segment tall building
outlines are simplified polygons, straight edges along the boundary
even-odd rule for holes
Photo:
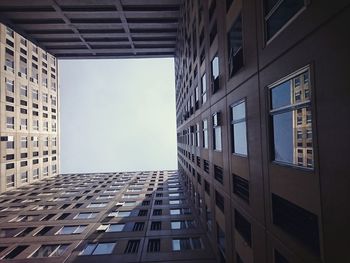
[[[347,207],[349,180],[346,175],[350,172],[345,147],[349,147],[349,122],[345,122],[350,112],[348,102],[350,93],[345,87],[349,81],[349,36],[345,37],[350,13],[348,1],[340,1],[330,7],[319,1],[230,1],[206,0],[202,1],[184,1],[181,12],[175,61],[176,74],[177,126],[179,170],[187,179],[191,196],[195,196],[196,206],[202,208],[201,220],[207,227],[207,233],[220,262],[275,262],[344,262],[350,260],[346,247],[350,240],[346,220],[350,219]]]
[[[266,0],[146,0],[106,0],[36,1],[30,6],[23,1],[1,0],[0,5],[0,20],[16,29],[58,58],[96,58],[175,57],[177,126],[179,173],[183,181],[187,199],[192,203],[204,232],[195,236],[188,235],[186,241],[177,241],[179,237],[164,239],[165,251],[170,252],[171,259],[186,260],[171,252],[178,243],[195,250],[193,260],[199,262],[216,258],[218,262],[257,263],[316,262],[321,263],[350,262],[350,256],[347,250],[350,242],[349,179],[349,90],[349,29],[350,1]],[[73,261],[85,261],[84,254],[92,254],[111,250],[128,261],[128,249],[143,248],[138,260],[152,260],[147,253],[148,245],[164,248],[162,241],[152,241],[139,237],[140,243],[131,241],[99,246],[96,240],[71,235],[86,241],[61,247],[62,243],[42,247],[30,243],[7,246],[0,243],[5,249],[1,252],[0,257],[44,255],[55,256],[62,253]],[[101,230],[120,227],[108,226],[107,219],[90,228],[81,223],[66,231],[89,231],[95,239],[97,229],[101,224]],[[7,133],[1,136],[1,158],[12,158],[11,148],[3,155],[4,147],[12,146],[11,128],[6,128]],[[1,88],[1,130],[12,106]],[[7,43],[2,25],[1,44],[1,63],[21,52],[21,47],[6,55]],[[42,233],[59,233],[65,221],[53,220]],[[4,170],[12,183],[12,173],[1,165],[1,188],[6,184]],[[1,83],[5,83],[3,66],[1,68]],[[36,233],[30,227],[28,241]],[[1,220],[12,228],[7,216]],[[9,113],[9,126],[11,127],[13,113]],[[160,262],[169,258],[160,253]],[[57,188],[63,182],[57,177]],[[4,210],[11,200],[4,201]],[[29,222],[18,223],[24,228]],[[209,246],[213,249],[214,255],[210,254]],[[55,219],[61,216],[52,213]],[[51,238],[39,237],[46,241]],[[17,69],[21,66],[19,58]]]
[[[167,262],[203,262],[207,263],[216,262],[204,230],[196,216],[200,211],[194,207],[188,195],[183,181],[176,171],[147,171],[141,172],[90,174],[64,174],[45,179],[3,194],[0,198],[0,257],[3,262],[67,262]]]
[[[0,134],[1,138],[0,145],[0,193],[48,177],[55,175],[59,172],[59,128],[58,80],[56,58],[6,26],[0,23],[0,52],[1,56],[0,67]]]

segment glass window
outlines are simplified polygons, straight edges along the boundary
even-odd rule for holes
[[[181,214],[181,210],[179,209],[170,209],[170,215],[180,215]]]
[[[111,254],[116,244],[117,243],[109,243],[105,242],[107,243],[93,243],[87,244],[87,245],[84,250],[79,254],[81,255],[96,255]]]
[[[232,152],[236,154],[245,155],[246,157],[247,153],[247,141],[246,120],[246,105],[245,101],[242,101],[237,104],[231,106],[231,122],[232,144]]]
[[[273,160],[282,163],[305,167],[313,168],[313,155],[312,122],[311,103],[310,99],[311,95],[311,90],[309,80],[309,69],[307,68],[297,72],[269,87],[270,89],[270,115],[272,119],[273,149]],[[295,94],[300,94],[300,96],[295,96]]]
[[[268,40],[272,38],[278,31],[282,29],[284,25],[300,11],[305,5],[305,0],[283,0],[279,1],[273,0],[265,0],[264,3],[265,22],[266,30],[266,39]]]
[[[125,224],[111,224],[106,231],[107,232],[119,232],[123,231]]]
[[[43,245],[37,250],[34,253],[31,257],[33,258],[52,257],[58,256],[62,256],[69,246],[69,244],[63,244],[61,245]]]
[[[206,78],[206,74],[204,73],[201,79],[201,88],[202,104],[204,104],[207,100],[207,87]]]
[[[231,27],[229,32],[228,33],[227,37],[228,41],[228,55],[229,75],[231,77],[233,77],[236,72],[243,66],[243,47],[242,26],[242,18],[240,14],[238,17]]]
[[[208,122],[207,120],[203,120],[202,122],[203,130],[203,148],[208,148]]]
[[[213,122],[213,146],[214,150],[219,151],[223,150],[222,149],[222,141],[221,134],[220,117],[220,113],[215,113],[212,118]]]
[[[213,92],[216,92],[219,88],[219,58],[217,54],[213,59],[211,63],[211,69],[212,77],[211,81],[212,81]]]

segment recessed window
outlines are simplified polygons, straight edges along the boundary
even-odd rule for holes
[[[202,123],[203,131],[202,129],[203,143],[202,141],[203,148],[206,148],[207,150],[208,146],[208,122],[206,119],[202,121]]]
[[[309,79],[309,69],[307,68],[297,72],[269,87],[270,95],[270,114],[272,121],[273,147],[273,161],[281,163],[310,168],[314,168],[312,125],[311,98],[311,89]],[[295,96],[299,92],[301,96]]]
[[[231,126],[232,148],[232,153],[238,154],[241,155],[246,156],[248,151],[247,142],[246,116],[246,105],[245,101],[241,101],[231,106]]]
[[[56,234],[59,235],[67,235],[76,234],[80,234],[86,229],[86,225],[81,225],[77,226],[65,226],[60,229]]]
[[[2,258],[3,259],[13,259],[15,258],[27,248],[30,246],[20,245],[22,246],[18,246],[13,249]]]
[[[201,81],[201,90],[202,104],[204,104],[207,100],[207,86],[206,75],[205,72],[202,76]]]
[[[129,217],[131,215],[131,211],[114,211],[116,212],[112,212],[108,214],[108,217]]]
[[[91,243],[87,244],[83,251],[79,254],[82,255],[101,255],[112,254],[114,248],[116,244],[117,243],[111,242],[107,242],[103,243]]]
[[[195,225],[193,220],[181,220],[177,221],[171,221],[171,229],[174,230],[183,229],[194,228]]]
[[[273,0],[265,0],[264,3],[265,22],[266,34],[266,40],[270,39],[290,21],[305,5],[305,0],[285,0],[279,1]]]
[[[87,208],[101,208],[107,206],[108,203],[92,203],[88,205]]]
[[[161,221],[153,221],[152,223],[151,221],[151,226],[150,230],[154,231],[159,230],[161,230]]]
[[[95,217],[99,214],[96,212],[83,212],[78,214],[72,219],[90,219],[97,218]]]
[[[200,238],[181,238],[177,239],[173,239],[172,242],[172,250],[174,251],[191,250],[198,249],[202,249],[202,244]]]
[[[69,244],[60,244],[58,245],[43,245],[30,256],[32,258],[38,258],[51,257],[55,257],[62,256],[65,252],[69,246]]]
[[[124,251],[124,254],[133,254],[138,252],[138,249],[140,244],[140,240],[129,240],[126,247]]]
[[[211,75],[212,87],[213,93],[214,93],[220,88],[219,81],[219,59],[218,55],[216,55],[211,62],[211,69],[212,77]]]
[[[159,252],[160,250],[160,239],[149,239],[148,242],[147,248],[147,252]]]
[[[219,151],[223,150],[222,149],[222,145],[221,128],[221,115],[218,111],[217,113],[213,114],[212,118],[213,124],[213,146],[214,150]]]
[[[240,14],[238,17],[231,27],[227,35],[228,43],[228,59],[229,73],[229,77],[233,77],[243,65],[243,49],[242,28],[242,18]]]

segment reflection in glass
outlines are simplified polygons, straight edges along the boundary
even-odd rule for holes
[[[232,152],[238,154],[247,156],[247,141],[246,120],[246,113],[245,109],[246,105],[245,101],[243,101],[231,107],[231,122],[232,142],[233,146],[232,148]]]

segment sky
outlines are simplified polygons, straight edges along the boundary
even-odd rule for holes
[[[176,142],[175,86],[174,75],[174,63],[172,58],[157,59],[59,60],[60,113],[60,173],[78,173],[128,171],[177,169]]]

